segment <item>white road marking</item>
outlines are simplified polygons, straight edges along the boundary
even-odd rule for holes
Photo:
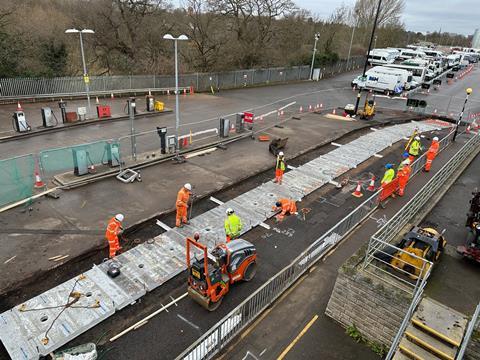
[[[201,330],[200,327],[195,324],[182,316],[183,315],[177,314],[177,318],[178,317],[192,327],[198,330],[199,331]]]

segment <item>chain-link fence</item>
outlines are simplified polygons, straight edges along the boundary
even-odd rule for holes
[[[35,160],[33,154],[26,155],[4,160],[0,160],[0,205],[3,205],[18,201],[32,196],[34,188],[35,178],[34,172],[35,170]]]
[[[227,345],[230,340],[249,324],[316,262],[336,244],[340,241],[375,210],[378,205],[379,193],[375,193],[336,225],[318,239],[303,252],[288,266],[284,268],[221,320],[205,333],[192,345],[176,358],[179,359],[198,360],[211,358]]]
[[[218,73],[205,73],[179,74],[179,85],[182,89],[192,87],[197,91],[207,91],[242,87],[282,82],[305,80],[309,79],[310,73],[310,66],[298,66],[296,67],[287,67],[241,70]],[[85,95],[85,85],[83,77],[60,77],[58,78],[6,78],[0,79],[0,99],[5,98],[67,96]],[[175,77],[171,75],[126,75],[124,76],[90,76],[89,81],[90,93],[94,95],[115,92],[125,92],[146,91],[150,90],[159,91],[175,88]],[[334,64],[320,67],[321,71],[320,78],[326,77],[357,68],[363,63],[364,57],[351,58],[347,69],[347,60],[341,60]]]

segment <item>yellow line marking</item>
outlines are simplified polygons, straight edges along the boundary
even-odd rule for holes
[[[309,329],[318,318],[318,315],[315,315],[310,321],[297,336],[287,347],[280,355],[277,359],[278,360],[282,360],[287,354],[295,345],[300,339]]]

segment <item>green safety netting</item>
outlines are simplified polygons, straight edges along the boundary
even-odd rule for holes
[[[118,146],[117,142],[109,141],[99,141],[96,142],[61,148],[46,150],[40,152],[39,155],[40,162],[43,174],[47,176],[73,171],[74,167],[74,155],[75,151],[85,151],[87,164],[96,166],[108,163],[108,146]]]
[[[0,160],[0,205],[3,205],[18,201],[32,196],[35,179],[34,173],[35,167],[35,163],[33,155],[22,156],[4,160]]]

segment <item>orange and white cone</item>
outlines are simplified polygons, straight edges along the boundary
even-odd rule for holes
[[[99,104],[99,99],[97,95],[96,100],[96,104]]]
[[[300,106],[299,111],[301,114],[303,112],[303,108],[304,107]]]
[[[186,87],[185,89],[184,87],[183,94],[184,95],[188,94],[187,93]]]
[[[114,99],[114,95],[115,94],[111,93],[111,99]]]
[[[375,176],[373,175],[371,179],[368,187],[367,188],[368,191],[373,192],[375,191]]]
[[[324,108],[323,107],[323,103],[320,104],[320,109]]]
[[[35,182],[34,187],[37,188],[41,188],[45,187],[45,183],[42,180],[40,176],[38,171],[35,171]]]
[[[470,134],[471,127],[470,124],[466,127],[466,134]]]
[[[170,95],[170,90],[167,89],[167,95]]]
[[[363,195],[361,191],[362,188],[361,183],[359,180],[357,186],[355,190],[352,194],[354,196],[358,198],[362,197]]]
[[[335,115],[336,114],[336,110],[335,107],[332,111],[332,114]]]
[[[19,101],[17,103],[17,111],[23,111],[22,107]]]
[[[284,114],[284,110],[281,110],[280,112],[280,116],[283,116]]]
[[[309,112],[312,112],[313,110],[313,109],[312,105],[309,105]]]

